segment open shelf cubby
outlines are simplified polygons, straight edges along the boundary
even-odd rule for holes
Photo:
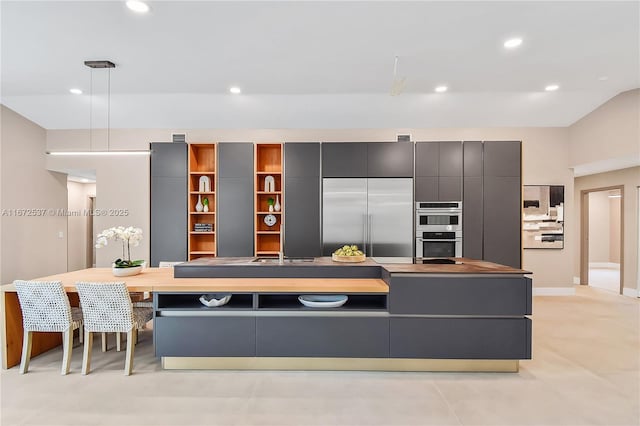
[[[233,293],[231,298],[227,304],[216,307],[208,307],[203,305],[199,300],[200,296],[207,293],[190,293],[186,294],[158,294],[158,310],[228,310],[232,309],[247,310],[253,309],[253,294],[238,293],[240,294]]]
[[[215,223],[216,213],[216,143],[194,143],[189,145],[188,210],[188,241],[189,261],[201,257],[210,257],[215,256],[216,250]],[[199,199],[201,204],[205,204],[205,198],[208,202],[208,211],[197,211],[196,207]],[[200,188],[200,180],[205,175],[209,181],[209,188]],[[211,224],[210,230],[208,227],[196,229],[196,224]]]
[[[282,234],[284,203],[283,178],[283,143],[256,143],[254,152],[255,176],[254,184],[255,196],[254,206],[255,210],[255,255],[276,254],[282,251]],[[265,217],[271,213],[277,219],[271,227],[265,223]],[[269,212],[270,203],[279,204],[280,208],[278,211]],[[270,181],[269,177],[273,178],[273,186],[264,183]]]
[[[347,311],[385,311],[387,307],[387,295],[381,294],[347,294],[348,298],[347,302],[342,307],[328,308],[313,308],[304,306],[298,299],[301,294],[258,294],[258,309],[273,310],[312,310]]]

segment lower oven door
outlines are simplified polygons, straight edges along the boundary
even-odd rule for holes
[[[416,257],[461,257],[461,242],[455,239],[451,240],[438,240],[418,238],[416,241]]]

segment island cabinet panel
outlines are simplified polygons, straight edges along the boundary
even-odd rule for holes
[[[413,177],[413,144],[405,142],[376,142],[367,143],[367,177],[390,178]]]
[[[392,275],[391,280],[389,298],[389,310],[392,315],[403,314],[430,315],[472,315],[501,316],[522,316],[532,314],[532,282],[530,278],[520,276],[514,277],[492,277],[433,276]]]
[[[527,318],[407,318],[390,318],[390,354],[392,358],[473,359],[531,359],[531,320]]]
[[[385,317],[311,316],[307,317],[295,316],[283,316],[279,317],[257,317],[256,355],[266,357],[346,357],[369,358],[384,358],[389,356],[389,319]]]
[[[337,143],[322,143],[322,177],[327,178],[367,177],[367,144],[354,142],[341,142]]]
[[[156,317],[154,322],[155,348],[157,357],[187,357],[191,356],[198,357],[210,356],[227,357],[235,356],[244,357],[255,356],[255,346],[256,328],[255,317],[250,316],[244,317],[232,317],[216,316],[214,317]]]

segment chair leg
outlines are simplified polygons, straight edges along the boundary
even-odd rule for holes
[[[79,341],[81,344],[83,343],[84,327],[82,324],[79,329]]]
[[[107,334],[106,332],[102,332],[101,334],[102,342],[102,352],[106,352],[107,350]]]
[[[70,364],[72,352],[73,342],[73,331],[70,327],[67,331],[63,332],[63,359],[62,364],[61,375],[65,375],[69,373],[70,368]]]
[[[119,332],[117,332],[115,333],[116,337],[116,351],[119,352],[121,351],[121,333]]]
[[[132,328],[127,334],[127,344],[126,355],[125,368],[124,375],[131,375],[132,371],[133,364],[134,348],[134,341],[133,343],[134,335],[134,331]]]
[[[92,351],[93,338],[93,334],[85,329],[84,336],[83,364],[82,367],[82,375],[88,374],[90,370],[91,357]]]
[[[31,354],[32,344],[32,331],[24,330],[23,341],[22,354],[20,370],[20,374],[24,374],[28,371]]]
[[[134,327],[133,332],[134,344],[137,345],[138,343],[138,329]]]

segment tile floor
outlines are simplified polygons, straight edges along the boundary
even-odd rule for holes
[[[640,425],[640,301],[589,287],[578,287],[576,297],[534,297],[533,360],[521,362],[520,373],[435,373],[222,371],[163,371],[153,357],[150,331],[143,332],[136,353],[134,373],[130,378],[123,375],[124,353],[100,352],[98,343],[92,362],[92,373],[86,377],[80,374],[82,349],[75,347],[71,375],[59,376],[61,351],[55,350],[33,359],[30,372],[21,377],[15,367],[1,373],[1,425],[375,425]]]

